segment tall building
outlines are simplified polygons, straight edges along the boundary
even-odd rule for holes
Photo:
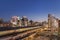
[[[50,14],[48,14],[48,28],[50,28],[52,24],[52,15]]]
[[[58,19],[50,14],[48,16],[48,26],[51,30],[51,34],[57,35],[58,31],[57,32],[58,26]]]
[[[49,18],[48,22],[50,25],[48,26],[53,27],[57,28],[58,26],[58,18],[55,17],[51,15],[48,15],[48,20]]]
[[[60,38],[60,19],[58,22],[58,35]]]
[[[17,25],[20,26],[21,26],[21,21],[20,17],[17,17]]]
[[[28,26],[28,18],[26,16],[22,16],[22,26]]]
[[[13,27],[16,26],[21,26],[21,21],[19,17],[18,16],[14,16],[10,19],[12,20],[10,21]]]

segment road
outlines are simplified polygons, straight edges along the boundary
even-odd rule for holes
[[[25,28],[14,30],[4,31],[2,32],[1,30],[0,35],[0,40],[57,40],[57,37],[49,35],[52,33],[49,31],[42,31],[44,30],[40,27],[32,27],[30,28]],[[3,34],[2,35],[2,33],[3,33]]]
[[[29,36],[29,37],[24,38],[23,40],[58,40],[58,37],[55,35],[50,35],[49,31],[47,32],[42,32],[38,33],[38,32]]]
[[[4,31],[0,33],[0,40],[6,40],[11,39],[15,39],[20,37],[20,39],[32,34],[36,32],[36,30],[40,28],[41,27],[33,27],[31,28],[24,28],[16,30],[12,30],[6,31],[6,34]],[[18,32],[18,33],[17,34],[17,32]],[[3,34],[2,35],[2,33],[3,33]]]

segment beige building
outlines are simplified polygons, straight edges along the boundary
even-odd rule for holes
[[[22,16],[22,26],[28,26],[28,18],[26,16]]]

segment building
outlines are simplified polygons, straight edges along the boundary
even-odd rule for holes
[[[4,22],[3,25],[3,27],[10,27],[10,22]]]
[[[30,25],[28,26],[33,26],[33,20],[30,20],[28,24]]]
[[[28,18],[26,16],[22,16],[22,26],[28,26]]]
[[[50,28],[52,24],[52,21],[51,23],[52,19],[52,15],[50,14],[48,14],[48,28]]]
[[[21,26],[21,21],[20,17],[16,16],[14,16],[10,19],[12,20],[10,21],[13,27],[20,26]]]
[[[43,20],[42,25],[43,27],[48,28],[48,22],[44,21]]]
[[[51,30],[51,34],[57,35],[58,33],[58,29],[57,31],[58,27],[58,18],[54,17],[53,15],[49,14],[48,17],[48,28],[52,29]]]
[[[0,18],[0,27],[4,27],[3,26],[4,21],[3,18]]]
[[[0,27],[9,27],[10,26],[10,22],[2,20],[4,19],[2,18],[0,18]]]
[[[60,19],[58,22],[58,34],[60,38]]]

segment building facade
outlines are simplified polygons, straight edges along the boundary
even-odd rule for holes
[[[28,26],[28,18],[26,16],[22,16],[22,26]]]
[[[10,21],[13,27],[17,26],[21,26],[21,21],[20,17],[16,16],[14,16],[10,19],[12,20]]]

